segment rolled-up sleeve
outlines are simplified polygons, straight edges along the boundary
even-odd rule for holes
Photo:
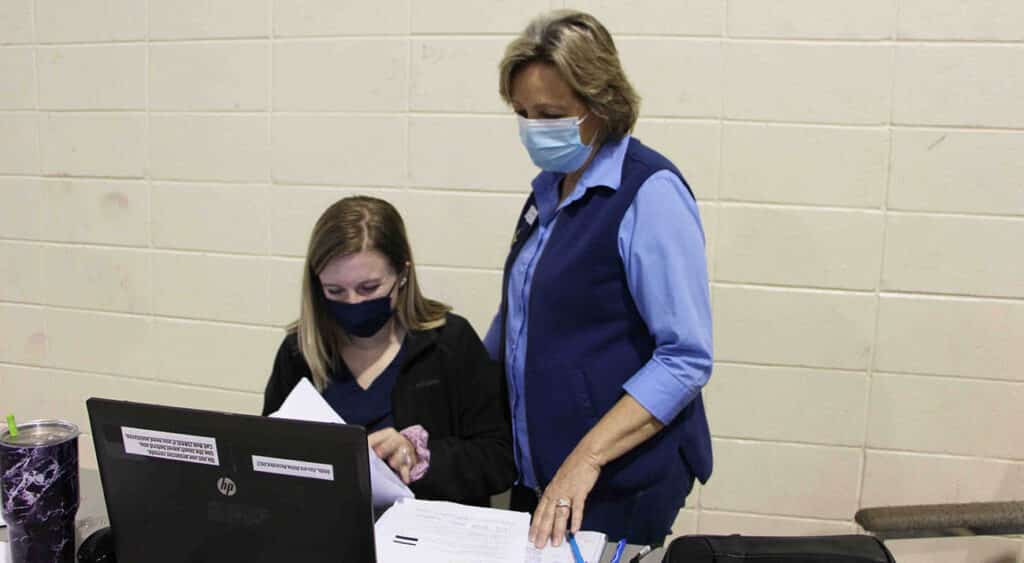
[[[704,235],[696,203],[678,176],[666,170],[655,173],[644,184],[621,222],[618,235],[619,252],[624,264],[629,288],[640,314],[648,326],[656,345],[652,358],[624,384],[623,389],[663,424],[669,424],[688,403],[695,398],[710,378],[712,363],[712,327]]]

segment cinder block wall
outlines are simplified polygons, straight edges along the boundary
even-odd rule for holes
[[[716,448],[716,477],[692,495],[677,524],[677,532],[823,533],[856,531],[851,518],[858,507],[883,504],[1024,498],[1024,4],[1017,0],[588,0],[272,0],[2,0],[0,9],[0,410],[22,417],[65,416],[88,428],[82,399],[95,395],[254,413],[284,325],[296,314],[301,257],[312,222],[326,205],[345,194],[370,193],[392,200],[406,216],[426,290],[451,303],[482,332],[498,303],[500,265],[533,170],[519,145],[514,121],[496,94],[496,66],[504,46],[532,15],[553,7],[576,7],[595,12],[615,33],[627,70],[644,99],[637,135],[675,159],[701,200],[713,288],[717,364],[707,398]],[[1024,561],[1020,538],[892,542],[901,562]],[[82,442],[87,465],[95,465],[88,437]]]

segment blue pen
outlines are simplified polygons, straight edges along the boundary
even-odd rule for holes
[[[567,532],[568,542],[572,551],[575,563],[586,563],[583,558],[573,534],[571,532]]]
[[[621,539],[617,544],[616,549],[610,562],[611,563],[620,563],[621,558],[623,553],[626,546],[626,539]]]

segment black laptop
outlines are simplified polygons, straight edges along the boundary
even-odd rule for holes
[[[160,406],[92,398],[87,403],[106,503],[120,563],[165,563],[302,562],[306,563],[375,562],[368,452],[365,430],[358,426],[308,422]]]

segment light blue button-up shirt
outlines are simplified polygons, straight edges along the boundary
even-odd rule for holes
[[[699,393],[710,377],[712,362],[712,329],[704,235],[696,203],[678,177],[665,169],[649,176],[622,218],[618,232],[618,247],[631,295],[656,344],[652,358],[623,385],[624,389],[658,420],[667,425]],[[558,200],[561,176],[540,175],[532,184],[540,222],[524,243],[509,272],[508,281],[505,366],[509,387],[515,455],[522,486],[538,487],[529,446],[524,389],[530,296],[534,271],[554,228],[561,210],[584,196],[588,189],[598,186],[620,188],[623,164],[630,137],[626,136],[621,141],[604,144],[571,193],[561,204]],[[483,340],[492,357],[498,358],[502,318],[500,309]]]

